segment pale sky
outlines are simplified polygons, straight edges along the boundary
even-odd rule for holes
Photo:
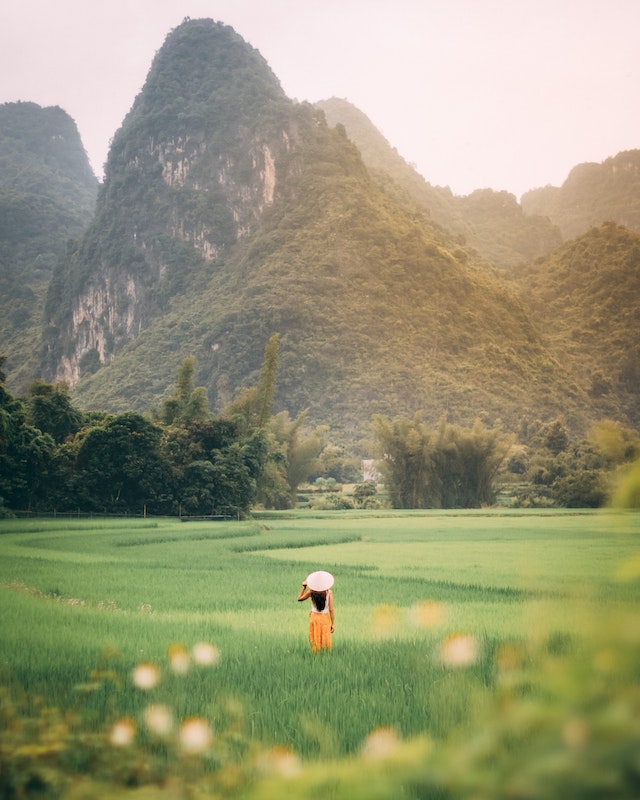
[[[518,196],[530,189],[549,184],[560,186],[575,165],[585,162],[599,162],[624,150],[640,148],[640,0],[15,0],[2,0],[0,11],[0,102],[31,101],[44,106],[59,105],[75,120],[95,173],[101,178],[110,142],[144,83],[153,58],[169,32],[187,16],[225,22],[263,55],[290,98],[313,102],[334,96],[346,99],[364,112],[398,152],[433,185],[448,186],[458,195],[480,188],[504,189]]]

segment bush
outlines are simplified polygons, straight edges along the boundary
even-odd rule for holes
[[[352,501],[344,495],[336,491],[335,493],[325,494],[312,500],[311,508],[315,510],[331,511],[332,510],[349,510],[354,508],[354,505]]]
[[[588,470],[578,470],[567,475],[556,478],[551,485],[551,496],[558,505],[568,508],[598,508],[605,503],[607,493],[601,473],[596,471]]]

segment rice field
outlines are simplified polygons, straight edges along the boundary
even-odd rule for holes
[[[485,510],[473,512],[263,512],[248,522],[181,522],[172,519],[120,520],[13,520],[0,522],[0,685],[24,689],[30,702],[62,710],[81,708],[85,724],[97,732],[121,719],[134,719],[139,737],[150,739],[153,734],[140,721],[149,708],[167,709],[173,720],[205,719],[214,731],[236,731],[243,740],[267,748],[284,748],[308,765],[357,756],[375,731],[391,731],[400,741],[445,741],[474,725],[479,710],[495,702],[501,659],[525,643],[542,642],[545,653],[598,647],[602,632],[624,627],[631,639],[640,638],[637,613],[640,594],[640,515],[608,511],[526,512]],[[315,569],[327,569],[335,575],[336,629],[332,654],[311,655],[307,639],[308,605],[295,602],[302,580]],[[136,685],[136,669],[142,665],[151,677],[147,686]]]

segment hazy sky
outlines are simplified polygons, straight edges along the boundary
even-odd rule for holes
[[[75,120],[92,165],[100,178],[110,141],[144,82],[154,55],[169,32],[185,18],[209,17],[230,25],[265,57],[289,97],[312,102],[334,96],[346,99],[363,111],[396,149],[432,184],[450,187],[457,195],[488,187],[517,194],[545,184],[561,185],[574,165],[587,161],[599,162],[623,150],[640,148],[640,0],[18,0],[2,0],[0,11],[0,102],[21,100],[62,107]]]

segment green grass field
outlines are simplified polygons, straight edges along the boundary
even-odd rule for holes
[[[373,731],[392,731],[399,741],[449,742],[464,731],[476,731],[478,712],[495,704],[503,663],[517,662],[514,675],[567,653],[589,652],[590,664],[610,651],[609,634],[635,643],[640,637],[637,612],[640,595],[640,515],[634,513],[486,511],[470,512],[393,512],[263,513],[246,522],[181,522],[167,519],[2,521],[0,529],[0,683],[13,691],[26,690],[25,714],[40,704],[63,712],[80,708],[85,729],[98,735],[120,718],[133,719],[143,745],[160,747],[140,721],[148,706],[167,706],[176,722],[192,717],[206,719],[230,748],[235,735],[244,743],[238,749],[285,747],[305,763],[357,757]],[[314,569],[327,569],[335,574],[336,629],[333,654],[311,655],[307,640],[307,605],[295,602],[302,579]],[[213,667],[190,662],[186,672],[176,670],[169,653],[188,652],[200,642],[213,644],[221,656]],[[139,664],[153,664],[160,679],[152,689],[140,690],[130,678]],[[435,788],[427,795],[396,786],[388,796],[454,797]]]

